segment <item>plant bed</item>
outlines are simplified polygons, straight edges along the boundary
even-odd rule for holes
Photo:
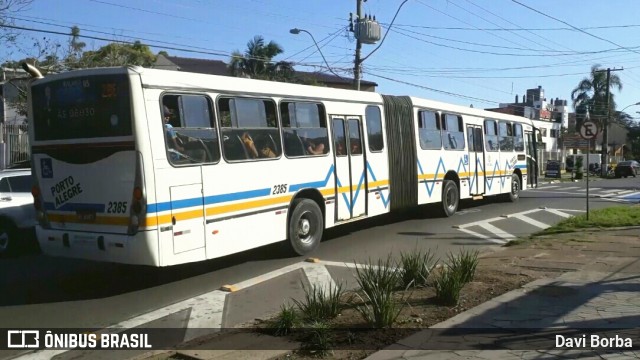
[[[458,304],[454,306],[444,306],[437,301],[435,289],[430,286],[393,291],[394,299],[404,304],[396,320],[391,328],[377,330],[370,327],[356,307],[363,304],[363,300],[354,293],[345,293],[345,299],[351,299],[335,319],[327,320],[324,326],[324,340],[330,342],[332,350],[325,353],[301,349],[276,358],[279,359],[316,359],[320,357],[331,359],[361,359],[412,334],[441,322],[500,295],[516,289],[533,280],[530,276],[519,274],[509,274],[495,270],[478,268],[472,281],[465,284],[460,293]],[[308,342],[309,334],[314,331],[308,328],[298,329],[285,336],[293,341]],[[270,333],[270,321],[254,324],[256,331]]]

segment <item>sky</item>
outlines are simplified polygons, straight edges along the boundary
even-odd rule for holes
[[[373,15],[382,26],[384,40],[374,45],[363,45],[363,79],[376,82],[380,94],[409,95],[479,108],[497,107],[498,103],[511,103],[518,94],[520,102],[527,89],[543,87],[546,98],[571,100],[571,92],[595,64],[624,70],[615,72],[622,80],[623,90],[615,93],[618,110],[640,101],[640,2],[633,0],[407,0],[368,0],[362,4],[363,13]],[[313,35],[332,70],[343,77],[352,77],[356,42],[348,27],[350,13],[356,13],[356,0],[34,0],[29,7],[13,15],[14,25],[35,29],[68,33],[73,25],[79,26],[83,35],[113,40],[140,41],[151,46],[153,53],[164,50],[173,56],[204,58],[228,61],[233,50],[244,51],[249,40],[258,34],[281,45],[285,52],[273,60],[291,60],[300,71],[327,71],[327,66],[309,34],[302,32],[296,36],[288,31],[292,28],[304,29]],[[66,43],[68,36],[23,31],[19,51],[0,47],[0,60],[21,58],[34,55],[33,37]],[[84,38],[88,50],[100,48],[106,41]],[[625,111],[639,117],[640,106],[631,106]]]

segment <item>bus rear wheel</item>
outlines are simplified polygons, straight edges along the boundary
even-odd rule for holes
[[[324,229],[324,224],[322,212],[317,203],[309,199],[298,199],[293,202],[293,211],[290,217],[288,227],[288,237],[291,248],[295,254],[302,255],[308,254],[315,250],[319,245],[321,241]]]
[[[510,192],[502,195],[502,200],[510,202],[514,202],[518,201],[521,188],[521,186],[520,179],[518,175],[514,173],[512,175]]]
[[[443,184],[442,197],[442,204],[441,214],[446,217],[453,216],[457,210],[459,205],[459,190],[455,182],[451,180],[444,180]]]

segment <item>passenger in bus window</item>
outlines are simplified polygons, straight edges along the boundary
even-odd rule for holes
[[[353,141],[351,149],[351,154],[356,154],[354,155],[362,154],[362,152],[359,143],[355,142],[355,140],[351,140]]]
[[[344,145],[342,141],[336,141],[335,146],[336,155],[338,156],[342,156],[346,155],[346,151]]]
[[[309,135],[308,132],[304,132],[303,135],[303,140],[307,153],[311,155],[319,155],[324,153],[324,149],[325,147],[323,143],[322,142],[316,143],[315,143],[309,139]]]
[[[241,138],[246,150],[251,158],[254,159],[259,157],[259,155],[252,137],[251,136],[248,132],[244,132]]]
[[[173,160],[179,159],[179,154],[175,153],[175,151],[180,152],[184,152],[184,148],[178,143],[177,135],[173,127],[169,122],[170,122],[172,115],[172,111],[165,105],[163,108],[164,116],[164,120],[165,134],[167,138],[167,143],[170,150],[175,150],[171,154]]]

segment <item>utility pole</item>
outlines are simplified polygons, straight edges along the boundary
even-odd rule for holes
[[[360,81],[361,53],[362,43],[359,36],[356,36],[356,48],[354,66],[354,89],[360,91]],[[356,25],[360,22],[362,18],[362,0],[356,0],[357,4],[356,21]]]
[[[603,127],[603,138],[601,159],[602,163],[601,170],[601,176],[606,178],[608,169],[608,128],[610,120],[610,75],[611,71],[620,71],[624,69],[612,69],[608,68],[605,70],[598,70],[594,72],[607,72],[606,83],[606,116],[604,120]],[[597,106],[597,104],[594,105]]]

